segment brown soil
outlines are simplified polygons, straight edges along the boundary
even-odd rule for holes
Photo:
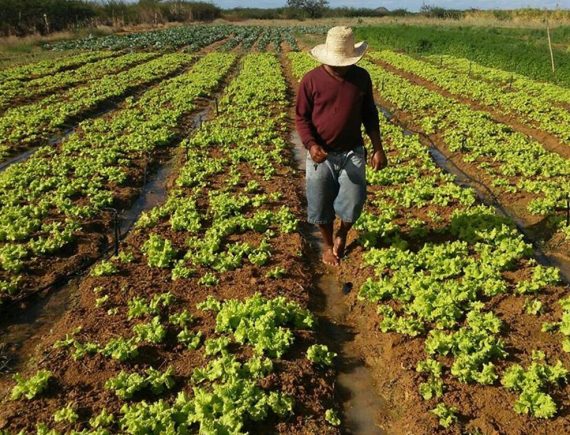
[[[61,251],[48,256],[36,257],[27,262],[22,277],[19,294],[5,298],[0,311],[14,308],[10,302],[22,302],[19,307],[26,308],[25,300],[30,296],[38,292],[51,291],[73,276],[79,274],[92,264],[106,252],[112,248],[113,238],[113,216],[111,212],[104,211],[96,218],[82,222],[82,228],[74,242]],[[130,207],[141,193],[144,186],[144,176],[145,168],[150,175],[160,166],[172,156],[173,147],[165,147],[157,149],[147,157],[134,160],[128,170],[127,184],[123,186],[111,186],[115,200],[113,206],[118,210],[119,214]],[[210,101],[204,98],[199,98],[196,109],[181,120],[178,136],[172,145],[182,138],[186,137],[193,126],[191,121],[195,115],[210,105]],[[222,89],[228,81],[225,78],[217,88]],[[62,215],[54,214],[50,219],[61,220]],[[113,112],[103,115],[104,119],[113,117]],[[218,91],[212,91],[213,95]]]
[[[516,414],[512,408],[517,396],[501,387],[462,384],[448,375],[443,377],[447,388],[444,398],[445,403],[458,408],[463,432],[457,426],[446,431],[438,426],[437,419],[429,413],[438,400],[424,401],[419,394],[418,386],[424,379],[415,370],[417,362],[425,358],[422,337],[412,338],[393,333],[380,333],[374,304],[358,301],[354,292],[347,301],[351,308],[352,319],[358,326],[359,333],[356,337],[356,342],[372,369],[381,395],[386,399],[395,412],[381,423],[388,433],[401,434],[464,433],[468,430],[478,429],[483,433],[510,434],[557,434],[568,433],[569,426],[570,387],[556,388],[553,395],[560,411],[555,419],[546,421]],[[510,295],[498,296],[487,301],[487,307],[492,308],[505,324],[503,336],[506,350],[510,353],[509,363],[521,363],[525,366],[529,365],[531,350],[543,349],[551,362],[561,359],[567,367],[570,362],[569,356],[561,351],[560,336],[540,332],[542,322],[560,319],[560,312],[556,301],[567,293],[567,288],[555,287],[541,293],[539,298],[548,309],[547,314],[539,317],[526,314],[523,309],[525,297]],[[372,273],[368,270],[360,270],[363,249],[353,242],[350,254],[339,269],[339,280],[352,282],[358,290],[362,284]],[[515,282],[520,280],[525,274],[524,268],[509,276]],[[503,370],[505,361],[497,366]]]
[[[127,321],[125,313],[127,301],[136,296],[148,297],[168,291],[175,295],[176,303],[171,312],[187,309],[197,319],[191,324],[205,333],[206,338],[214,336],[214,315],[210,312],[197,311],[194,306],[210,295],[222,299],[236,298],[243,299],[259,292],[268,297],[284,296],[304,306],[309,304],[313,276],[309,267],[299,255],[305,248],[301,234],[283,234],[271,239],[272,258],[268,265],[259,268],[248,263],[241,268],[223,274],[215,287],[208,287],[198,284],[198,278],[172,281],[169,270],[150,268],[140,250],[149,235],[147,230],[138,230],[131,233],[122,244],[122,250],[135,252],[135,261],[129,264],[121,264],[119,274],[109,277],[87,277],[81,282],[77,295],[77,302],[43,339],[25,372],[31,374],[40,367],[52,370],[57,380],[50,387],[48,395],[28,403],[21,401],[7,402],[0,410],[0,429],[20,430],[34,428],[36,423],[42,421],[51,422],[52,413],[70,401],[75,401],[79,406],[81,418],[76,427],[87,420],[89,414],[99,411],[103,406],[115,413],[119,411],[122,402],[104,387],[105,380],[123,370],[151,366],[164,368],[172,365],[177,375],[177,391],[191,389],[183,382],[196,367],[204,364],[205,358],[201,349],[194,351],[176,345],[171,332],[164,344],[147,346],[136,360],[128,363],[120,363],[100,356],[88,357],[75,362],[65,349],[53,349],[52,344],[81,325],[84,329],[77,335],[78,340],[104,343],[112,337],[130,335],[129,329],[139,320]],[[295,415],[286,419],[270,418],[267,423],[247,428],[251,433],[312,434],[322,433],[335,434],[340,433],[324,421],[325,410],[334,407],[334,370],[323,370],[310,364],[305,355],[307,347],[315,342],[314,331],[295,331],[295,345],[276,364],[276,373],[262,380],[261,387],[279,389],[295,398]],[[234,189],[239,193],[250,179],[257,179],[266,193],[281,192],[282,200],[267,207],[276,210],[285,203],[300,218],[303,208],[301,201],[301,182],[290,165],[293,160],[290,151],[287,160],[291,163],[281,167],[271,181],[265,181],[254,175],[244,163],[238,166],[244,174],[243,183]],[[185,245],[185,236],[172,230],[166,221],[151,231],[169,239],[182,250]],[[102,286],[111,299],[106,307],[96,308],[94,287]],[[274,280],[266,277],[266,272],[278,264],[288,272],[282,279]],[[230,241],[259,242],[260,235],[248,233],[230,236]],[[5,397],[14,383],[5,377],[0,379],[0,397]],[[225,173],[211,178],[211,186],[221,185]],[[119,316],[109,316],[105,313],[109,307],[119,307]],[[198,202],[203,204],[209,192],[205,189],[199,193]],[[174,392],[165,397],[175,397]]]
[[[442,88],[430,81],[411,73],[399,69],[386,62],[374,58],[373,62],[390,72],[400,76],[417,85],[421,86],[438,93],[447,98],[458,101],[473,108],[475,110],[489,113],[495,121],[508,125],[515,130],[520,132],[534,139],[543,145],[546,150],[553,152],[570,159],[570,145],[561,142],[555,135],[544,131],[539,128],[534,121],[524,121],[513,115],[503,113],[493,107],[485,105],[478,101],[472,100],[463,96],[454,94]]]

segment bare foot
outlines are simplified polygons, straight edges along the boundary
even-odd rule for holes
[[[333,248],[325,248],[325,250],[322,256],[322,259],[323,263],[332,266],[338,266],[339,264],[339,260],[333,251]]]
[[[333,253],[338,259],[342,259],[344,257],[346,242],[346,235],[339,235],[337,234],[336,238],[335,236],[335,241],[333,249]]]

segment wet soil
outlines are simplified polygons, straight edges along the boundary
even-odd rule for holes
[[[350,317],[350,307],[347,303],[350,293],[355,289],[350,277],[343,280],[337,273],[336,268],[324,265],[321,260],[322,250],[322,241],[316,226],[305,223],[301,231],[307,243],[304,252],[307,263],[313,277],[313,290],[310,304],[311,310],[319,316],[319,326],[318,333],[319,341],[324,342],[332,350],[338,354],[335,366],[337,372],[335,393],[342,408],[342,431],[347,434],[386,434],[382,424],[393,411],[380,393],[373,375],[363,353],[357,344],[361,339],[360,335],[363,318],[357,319]],[[295,129],[294,122],[294,111],[289,112],[292,135],[289,141],[295,145],[294,151],[301,185],[300,194],[305,209],[304,175],[306,156],[306,151]],[[294,101],[298,85],[293,76],[285,56],[282,56],[282,67],[289,84],[289,98]]]

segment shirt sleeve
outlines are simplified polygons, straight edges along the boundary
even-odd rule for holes
[[[315,128],[312,122],[313,100],[309,83],[304,78],[300,84],[297,97],[296,106],[296,127],[302,142],[306,149],[310,149],[312,145],[318,143],[315,134]]]
[[[379,116],[378,110],[375,103],[374,98],[372,81],[369,74],[366,72],[366,90],[363,101],[363,122],[365,129],[368,134],[376,132],[380,133]]]

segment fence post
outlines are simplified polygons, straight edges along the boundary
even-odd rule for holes
[[[50,32],[50,28],[48,18],[46,13],[44,13],[43,16],[46,29],[46,33],[49,34]]]
[[[550,28],[548,19],[547,17],[546,24],[547,28],[547,32],[548,42],[551,60],[551,64],[553,75],[555,72],[555,64],[552,46],[550,31]]]

